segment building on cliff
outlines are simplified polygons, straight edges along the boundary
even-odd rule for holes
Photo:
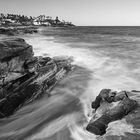
[[[42,15],[35,17],[31,17],[33,16],[28,17],[23,15],[9,14],[2,14],[1,12],[0,17],[0,25],[3,26],[23,26],[21,25],[26,26],[34,25],[37,26],[56,26],[61,27],[70,26],[74,26],[71,22],[67,22],[59,20],[58,16],[54,19],[51,18],[53,17]]]

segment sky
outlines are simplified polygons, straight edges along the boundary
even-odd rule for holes
[[[140,26],[140,0],[0,0],[0,12],[3,13],[9,13],[20,14],[35,16],[43,14],[54,17],[58,16],[60,20],[65,19],[63,20],[70,21],[76,25],[83,26]]]

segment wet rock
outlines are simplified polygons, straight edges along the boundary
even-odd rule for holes
[[[33,26],[22,26],[24,27],[20,26],[22,27],[17,27],[16,29],[19,33],[20,34],[30,34],[37,33],[38,32],[38,28]]]
[[[23,39],[17,38],[7,38],[0,41],[0,95],[0,118],[2,118],[7,117],[11,115],[23,105],[31,102],[42,97],[46,94],[50,97],[49,93],[57,83],[72,70],[72,66],[69,59],[53,59],[49,57],[34,57],[33,54],[32,47],[26,43]]]
[[[126,91],[120,91],[122,92],[118,92],[116,96],[114,98],[115,103],[116,102],[122,100],[126,98],[128,98],[128,92]]]
[[[0,42],[0,60],[1,62],[5,62],[9,61],[13,58],[19,56],[22,58],[20,59],[26,59],[30,58],[33,55],[32,46],[31,46],[25,42],[25,40],[21,38],[3,38],[5,39],[1,39]]]
[[[20,77],[24,72],[25,74],[25,68],[24,70],[23,65],[25,61],[26,60],[31,59],[33,56],[32,46],[28,45],[24,40],[25,39],[17,38],[5,38],[0,40],[0,84],[1,86],[3,82],[7,82],[13,80],[18,77]]]
[[[113,93],[113,98],[112,102],[116,102],[115,106],[113,106],[113,103],[111,106],[108,110],[104,111],[102,115],[98,118],[94,119],[93,117],[87,126],[86,128],[87,130],[88,131],[97,135],[102,135],[106,133],[106,128],[107,128],[109,123],[113,121],[121,119],[126,115],[135,109],[138,105],[136,101],[132,99],[129,98],[126,91],[124,91],[117,93],[115,91],[115,97]],[[111,96],[111,90],[102,90],[99,95],[96,99],[94,103],[96,103],[97,102],[99,97],[100,97],[100,101],[101,100],[102,100],[101,97],[103,97],[103,99],[105,99],[103,102],[106,101],[108,101],[109,94],[109,92]],[[109,102],[107,103],[111,103],[109,99]],[[96,105],[99,104],[98,102]],[[101,96],[102,95],[103,95],[105,96]]]
[[[113,102],[114,100],[114,98],[116,94],[116,92],[112,92],[111,89],[102,89],[98,96],[96,97],[95,101],[92,102],[92,108],[96,110],[100,107],[100,103],[104,101],[108,102],[109,103]]]
[[[21,30],[24,32],[22,33],[28,34],[26,33],[31,34],[39,32],[35,29],[26,28],[26,29]]]
[[[0,30],[0,34],[11,36],[17,35],[20,34],[31,34],[39,32],[38,31],[37,27],[29,26],[30,27],[25,26],[21,27],[23,26],[19,27],[1,27]]]
[[[140,92],[139,90],[133,90],[130,92]]]
[[[0,34],[13,36],[14,35],[18,34],[18,30],[10,28],[6,28],[2,27],[1,29],[0,27]]]
[[[93,109],[97,110],[99,107],[102,100],[103,99],[99,96],[97,96],[95,100],[96,101],[93,101],[91,106],[92,106]]]

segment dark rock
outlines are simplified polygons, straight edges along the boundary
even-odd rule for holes
[[[38,28],[33,26],[24,26],[22,27],[22,26],[15,29],[18,30],[19,34],[30,34],[37,33],[38,32]]]
[[[118,92],[114,99],[115,102],[122,100],[126,98],[128,98],[127,92],[125,91],[120,91],[122,92]]]
[[[102,135],[106,133],[106,129],[109,122],[111,122],[111,118],[108,116],[103,115],[103,116],[94,122],[91,123],[91,122],[87,125],[86,130],[90,132],[95,134],[96,135]]]
[[[4,38],[6,39],[1,39],[0,42],[0,60],[1,62],[5,62],[9,61],[13,58],[19,56],[20,56],[21,59],[28,59],[33,55],[32,46],[31,46],[24,41],[24,39],[18,38]]]
[[[121,119],[130,112],[134,110],[138,105],[136,101],[132,99],[130,99],[125,91],[124,91],[122,92],[121,92],[114,97],[114,102],[117,102],[117,105],[113,107],[112,107],[108,110],[105,111],[102,116],[95,120],[96,119],[92,119],[89,123],[86,128],[87,130],[88,131],[97,135],[102,135],[106,133],[106,128],[107,128],[109,123],[113,121]],[[101,96],[104,97],[108,97],[106,96]],[[104,94],[100,94],[98,95],[102,95]],[[107,91],[106,93],[108,93]]]
[[[32,73],[29,73],[13,81],[4,87],[4,88],[7,92],[6,96],[5,97],[6,100],[1,104],[0,105],[0,113],[3,114],[6,116],[12,115],[20,106],[26,102],[30,102],[42,96],[50,91],[54,86],[66,73],[67,72],[62,69],[57,71],[55,64],[52,64],[52,67],[47,68],[49,67],[45,66],[44,68],[41,67],[36,69],[36,71]],[[59,73],[59,79],[57,75],[57,74]],[[0,117],[1,118],[3,118],[3,115]]]
[[[25,74],[25,68],[24,70],[23,65],[25,61],[25,60],[32,59],[33,55],[32,46],[28,45],[24,40],[25,39],[17,38],[5,38],[0,40],[0,85],[4,84],[3,83],[3,82],[7,82],[13,80],[18,77],[20,77],[24,72]]]
[[[18,31],[15,29],[10,28],[6,28],[2,27],[4,28],[0,28],[0,34],[8,35],[12,36],[18,34]]]
[[[39,32],[38,31],[37,27],[28,26],[30,27],[25,26],[21,27],[23,26],[17,28],[15,27],[11,27],[13,28],[7,27],[8,28],[4,27],[1,27],[0,30],[0,34],[12,36],[20,34],[31,34]]]
[[[92,102],[92,108],[96,110],[98,109],[102,100],[103,99],[99,96],[97,96],[95,100],[95,101]]]
[[[27,29],[23,29],[23,33],[28,34],[26,33],[31,34],[39,32],[35,29],[25,28]]]
[[[140,92],[140,91],[136,90],[131,90],[131,92]]]
[[[116,94],[116,92],[112,92],[111,89],[105,89],[101,90],[101,91],[97,97],[96,97],[95,101],[92,102],[92,108],[96,110],[100,107],[100,103],[103,101],[105,101],[109,103],[113,102],[114,100],[114,98]]]
[[[0,41],[0,95],[0,118],[9,117],[7,116],[11,115],[23,105],[31,102],[39,98],[40,98],[46,94],[49,96],[49,93],[56,84],[59,81],[70,71],[72,67],[69,61],[69,59],[54,59],[48,57],[42,58],[44,57],[33,57],[33,54],[32,47],[26,43],[23,39],[17,38],[11,39],[7,38]]]

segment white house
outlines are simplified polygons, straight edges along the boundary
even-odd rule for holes
[[[50,26],[51,25],[49,21],[42,21],[41,24],[42,25]]]
[[[33,22],[34,25],[41,25],[41,22],[40,21],[35,19]]]

